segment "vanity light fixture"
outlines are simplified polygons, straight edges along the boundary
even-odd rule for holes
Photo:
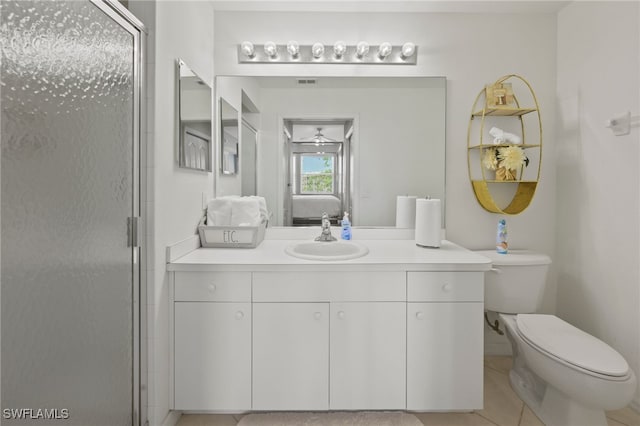
[[[248,41],[245,41],[241,43],[240,48],[241,52],[247,57],[251,59],[255,57],[255,49],[253,43],[252,43]]]
[[[300,47],[298,42],[292,40],[287,43],[287,50],[290,55],[291,55],[291,58],[296,59],[299,57]]]
[[[316,43],[312,45],[311,50],[313,58],[318,59],[322,57],[324,53],[324,45],[321,43]]]
[[[300,45],[295,39],[284,44],[280,44],[270,41],[260,45],[255,45],[249,41],[245,41],[237,46],[238,63],[316,64],[335,64],[398,65],[417,65],[417,46],[412,42],[396,45],[386,42],[376,45],[371,45],[365,41],[361,41],[354,45],[350,45],[340,39],[330,46],[331,52],[326,52],[325,43],[319,42],[309,45]],[[373,50],[376,54],[369,54]]]
[[[370,48],[368,43],[363,41],[357,43],[356,48],[356,57],[359,59],[363,59],[368,53]]]
[[[408,43],[403,44],[401,51],[401,57],[402,59],[406,59],[414,55],[416,49],[415,44],[411,42],[406,42]]]
[[[269,41],[271,42],[266,42],[263,47],[265,53],[270,59],[274,59],[278,56],[278,52],[277,45],[273,42]]]
[[[346,42],[342,41],[337,41],[334,45],[333,49],[334,51],[334,55],[335,59],[340,60],[343,56],[347,50]]]
[[[393,49],[391,44],[387,42],[383,42],[378,48],[378,54],[377,56],[382,60],[386,59],[391,53]]]

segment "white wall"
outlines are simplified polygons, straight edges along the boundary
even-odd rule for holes
[[[130,9],[143,21],[149,30],[147,56],[148,75],[147,90],[148,117],[147,124],[149,175],[148,209],[152,212],[151,223],[147,224],[147,237],[152,243],[148,251],[148,290],[147,301],[149,334],[148,341],[148,416],[152,426],[161,425],[169,413],[169,304],[165,252],[167,246],[194,235],[202,212],[202,194],[209,198],[213,196],[213,174],[178,168],[175,120],[175,88],[176,59],[181,58],[205,81],[213,85],[213,27],[214,13],[212,5],[207,2],[156,1],[129,1]]]
[[[557,93],[559,115],[556,147],[557,165],[557,225],[558,315],[611,345],[625,357],[638,375],[640,371],[639,337],[640,333],[640,273],[637,266],[640,258],[639,193],[640,130],[636,127],[626,136],[615,136],[604,125],[607,120],[627,111],[640,115],[640,65],[639,2],[574,2],[558,14],[558,70]],[[636,394],[635,405],[640,407],[640,396]]]
[[[483,210],[476,200],[468,179],[467,156],[467,127],[473,101],[483,86],[504,75],[514,73],[524,76],[534,88],[540,105],[546,146],[552,148],[555,141],[556,29],[556,13],[542,14],[381,13],[229,12],[217,10],[215,18],[215,53],[216,75],[284,75],[301,77],[334,75],[399,76],[443,76],[447,77],[446,138],[446,226],[448,239],[473,249],[494,247],[497,221],[502,217]],[[418,44],[418,64],[413,66],[347,65],[238,64],[236,54],[237,44],[245,40],[260,44],[268,40],[283,43],[294,38],[301,44],[311,44],[318,41],[331,45],[339,38],[353,44],[362,39],[376,45],[385,40],[397,45],[409,40]],[[507,216],[510,247],[537,250],[548,254],[555,259],[555,168],[555,160],[552,150],[547,148],[543,154],[541,178],[535,198],[529,208],[519,216]],[[551,269],[543,305],[544,312],[553,312],[555,308],[555,262]],[[496,339],[497,335],[486,330],[487,340],[494,340],[504,349],[510,347],[505,339]]]

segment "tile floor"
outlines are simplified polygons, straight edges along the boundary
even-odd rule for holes
[[[421,420],[424,425],[433,426],[544,426],[543,424],[512,390],[509,383],[508,374],[511,364],[511,358],[504,356],[485,357],[484,381],[484,409],[468,413],[413,413]],[[186,414],[180,418],[178,426],[235,426],[243,415],[220,415]],[[640,415],[629,408],[606,413],[609,426],[640,426]]]

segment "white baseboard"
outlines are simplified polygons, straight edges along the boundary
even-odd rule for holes
[[[182,412],[178,411],[170,410],[168,414],[162,423],[162,426],[176,426],[182,414]]]

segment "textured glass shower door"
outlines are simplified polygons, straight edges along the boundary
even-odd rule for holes
[[[1,253],[1,380],[2,424],[127,425],[138,422],[137,355],[139,265],[127,231],[128,219],[138,215],[139,71],[136,58],[139,54],[139,36],[105,4],[86,1],[2,1],[0,30],[2,42],[1,85]]]

